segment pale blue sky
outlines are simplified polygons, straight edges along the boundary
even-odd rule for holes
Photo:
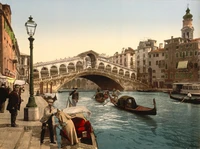
[[[170,39],[172,36],[177,37],[181,36],[182,21],[188,4],[192,14],[193,14],[194,38],[200,38],[200,0],[0,0],[1,3],[10,5],[12,13],[12,26],[19,45],[20,51],[29,55],[29,43],[24,24],[28,19],[31,14],[33,18],[38,25],[36,31],[34,45],[34,63],[39,62],[43,62],[68,57],[72,57],[89,50],[93,50],[98,53],[105,53],[111,57],[116,52],[121,52],[122,47],[131,47],[135,50],[140,42],[149,38],[157,40],[157,45],[166,39]]]

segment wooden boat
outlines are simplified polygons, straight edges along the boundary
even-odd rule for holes
[[[153,101],[154,106],[153,108],[145,107],[140,105],[136,105],[138,104],[136,103],[134,98],[130,96],[122,96],[119,98],[117,103],[113,101],[115,100],[109,95],[110,99],[111,99],[111,103],[113,103],[117,108],[127,111],[138,114],[143,115],[155,115],[157,114],[156,103],[154,98]]]
[[[107,99],[108,99],[109,95],[108,97],[107,91],[103,92],[100,92],[96,93],[95,98],[96,101],[102,103]]]
[[[138,92],[155,92],[157,90],[153,89],[137,89]]]
[[[78,138],[79,138],[79,143],[75,145],[73,145],[73,149],[74,148],[94,149],[98,149],[98,145],[97,143],[96,136],[95,136],[93,128],[89,120],[87,119],[90,117],[91,113],[85,106],[77,106],[75,107],[70,107],[63,109],[63,112],[68,114],[73,117],[72,120],[74,124]],[[72,147],[72,146],[66,144],[62,147],[68,148]],[[61,136],[65,137],[65,134],[61,133]]]
[[[170,91],[170,98],[178,101],[187,103],[200,104],[200,97],[194,96],[191,97],[191,98],[187,96],[184,95],[184,96],[180,94],[172,94]]]

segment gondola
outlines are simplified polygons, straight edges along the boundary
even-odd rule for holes
[[[78,106],[74,107],[70,107],[63,109],[63,112],[68,114],[73,117],[72,120],[74,124],[76,132],[80,142],[78,144],[71,146],[63,143],[64,147],[68,148],[70,147],[75,148],[94,149],[98,149],[98,145],[97,143],[96,136],[95,136],[93,128],[89,120],[90,114],[91,116],[91,111],[90,111],[84,106]],[[63,131],[61,134],[62,137],[67,139],[67,137]]]
[[[200,104],[200,97],[198,97],[192,96],[190,99],[189,97],[184,95],[184,96],[179,94],[175,94],[177,95],[171,93],[170,91],[170,98],[181,102],[189,103],[196,104]]]
[[[157,114],[156,103],[154,98],[153,101],[154,106],[153,108],[145,107],[140,105],[136,105],[138,104],[136,103],[134,98],[130,96],[122,96],[118,99],[118,103],[117,101],[116,103],[110,95],[109,96],[111,100],[111,104],[112,102],[115,106],[116,107],[120,109],[134,113],[141,115],[155,115]]]
[[[104,103],[105,100],[108,99],[108,95],[106,91],[104,93],[100,92],[96,93],[94,96],[95,100],[100,103]]]

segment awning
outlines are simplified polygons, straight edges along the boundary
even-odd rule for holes
[[[26,81],[22,80],[16,80],[15,79],[14,84],[22,85],[26,84]]]
[[[189,61],[179,61],[177,69],[183,69],[187,68],[188,62]]]
[[[15,78],[7,77],[7,82],[12,83],[15,81]]]
[[[0,82],[1,82],[5,83],[7,79],[7,77],[2,75],[0,75]]]

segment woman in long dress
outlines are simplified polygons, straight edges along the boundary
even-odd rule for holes
[[[67,137],[69,142],[70,142],[70,145],[74,145],[78,143],[78,139],[75,128],[73,121],[71,120],[71,116],[67,114],[60,110],[57,110],[56,117],[58,118],[59,122],[62,127],[62,131],[64,132]],[[62,141],[65,141],[63,139],[62,139]],[[66,141],[68,140],[66,139],[65,139]],[[62,142],[63,145],[64,142],[63,142]]]

